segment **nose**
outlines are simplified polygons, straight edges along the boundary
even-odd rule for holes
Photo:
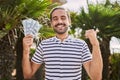
[[[58,23],[62,23],[63,21],[60,19],[58,19]]]

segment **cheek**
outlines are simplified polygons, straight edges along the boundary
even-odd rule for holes
[[[72,24],[68,21],[65,23],[68,25]]]
[[[53,21],[52,23],[51,21],[51,27],[55,26],[54,25]]]
[[[56,25],[56,22],[51,22],[51,24],[52,26]]]

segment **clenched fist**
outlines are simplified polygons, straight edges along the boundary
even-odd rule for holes
[[[89,39],[91,44],[94,46],[95,44],[95,46],[98,45],[99,45],[99,43],[97,39],[97,33],[98,31],[93,30],[95,29],[88,29],[90,30],[86,30],[85,35],[85,37]]]

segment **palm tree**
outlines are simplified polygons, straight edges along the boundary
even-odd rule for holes
[[[119,74],[120,76],[120,70],[119,72],[120,66],[120,54],[119,53],[115,53],[111,55],[110,58],[110,62],[112,67],[111,70],[110,79],[113,80],[119,80],[120,78]]]
[[[103,60],[104,65],[103,72],[103,80],[108,80],[109,76],[109,60],[110,52],[109,45],[110,47],[109,43],[112,36],[120,37],[120,27],[119,27],[120,25],[119,20],[120,22],[119,18],[120,20],[119,16],[120,14],[119,14],[120,12],[117,10],[116,10],[110,6],[111,5],[105,7],[103,4],[100,4],[96,5],[89,5],[88,8],[89,12],[88,13],[84,13],[86,12],[82,9],[81,13],[77,16],[72,25],[73,25],[72,27],[73,29],[78,28],[76,27],[82,28],[83,32],[81,33],[84,34],[85,30],[90,29],[99,29],[100,32],[98,34],[98,38],[100,42],[100,44]],[[83,37],[82,37],[82,38],[86,39]]]
[[[0,45],[1,43],[0,48],[1,46],[0,51],[0,79],[12,80],[12,76],[11,73],[14,67],[15,62],[15,58],[17,54],[17,80],[23,80],[21,64],[22,54],[22,37],[24,36],[22,32],[21,21],[22,20],[26,18],[32,18],[36,19],[37,17],[42,15],[46,10],[47,8],[50,4],[48,0],[1,0],[0,3]],[[16,46],[16,51],[15,48],[15,44]]]

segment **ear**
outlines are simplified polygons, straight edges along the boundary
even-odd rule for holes
[[[71,26],[71,18],[69,18],[69,22]]]

